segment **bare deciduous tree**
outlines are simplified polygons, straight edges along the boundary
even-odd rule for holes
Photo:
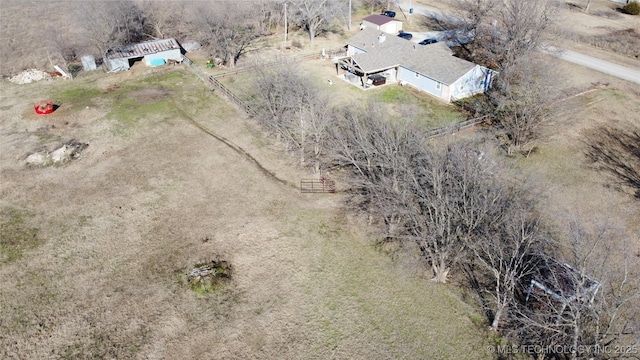
[[[553,91],[552,79],[559,77],[541,56],[536,53],[550,25],[555,21],[558,6],[554,0],[529,1],[513,0],[498,1],[494,0],[459,0],[459,7],[461,14],[461,26],[467,41],[460,43],[459,55],[498,71],[492,90],[487,93],[491,105],[483,109],[495,117],[506,137],[505,144],[509,152],[521,149],[537,137],[542,124],[550,115],[550,105],[558,94]]]
[[[145,20],[144,15],[139,7],[131,0],[116,0],[105,2],[84,2],[80,3],[77,9],[78,13],[77,19],[84,28],[86,39],[94,50],[98,51],[100,54],[104,54],[109,48],[134,42],[144,39],[143,29]]]
[[[394,239],[404,239],[414,241],[419,247],[425,260],[432,272],[434,281],[442,283],[446,282],[451,271],[466,254],[468,244],[496,230],[489,225],[505,217],[511,203],[516,200],[505,191],[493,170],[494,165],[487,155],[478,151],[470,144],[452,144],[442,151],[430,147],[425,141],[425,133],[409,120],[398,123],[390,122],[379,115],[375,108],[369,107],[366,112],[351,109],[345,112],[334,128],[332,161],[334,165],[350,168],[354,176],[353,189],[356,196],[354,203],[369,214],[384,221],[387,236]]]
[[[540,46],[544,35],[549,26],[555,21],[558,10],[556,2],[552,0],[524,1],[516,0],[505,0],[502,6],[498,6],[497,19],[497,27],[500,31],[500,36],[496,39],[500,48],[496,53],[499,58],[497,62],[501,65],[501,70],[516,64],[518,60],[530,54]]]
[[[187,19],[185,7],[183,3],[171,1],[165,1],[161,2],[153,0],[144,0],[139,4],[145,15],[145,36],[157,39],[172,38],[170,37],[178,38],[187,33]]]
[[[327,106],[328,100],[326,96],[300,72],[295,68],[290,67],[262,71],[256,79],[255,95],[257,108],[261,109],[260,120],[264,127],[286,145],[287,149],[291,151],[299,151],[301,164],[305,163],[310,156],[313,161],[313,167],[316,172],[320,171],[320,159],[324,152],[328,126],[332,119],[331,108]]]
[[[310,42],[313,45],[314,40],[322,26],[327,24],[331,21],[332,15],[331,9],[334,4],[333,0],[296,0],[292,3],[294,11],[294,15],[300,27],[304,29],[308,34]]]
[[[530,56],[521,58],[510,66],[505,68],[495,81],[493,89],[486,94],[493,107],[493,115],[505,136],[503,144],[510,154],[517,150],[523,150],[534,141],[538,138],[543,125],[548,122],[553,113],[552,105],[560,94],[553,84],[561,75],[556,72],[542,55],[532,54]]]
[[[372,221],[380,219],[384,223],[385,237],[393,239],[404,238],[407,214],[406,201],[409,194],[406,190],[408,180],[408,170],[413,159],[423,155],[424,140],[417,128],[410,120],[394,123],[385,118],[381,109],[371,103],[367,108],[361,109],[354,105],[344,109],[339,118],[331,129],[329,161],[331,165],[348,169],[352,171],[351,185],[352,195],[351,202],[357,209],[366,211]]]
[[[234,67],[239,58],[248,51],[252,50],[260,36],[259,30],[256,22],[258,10],[251,2],[239,2],[226,0],[224,1],[198,2],[196,8],[195,21],[193,31],[199,35],[199,39],[203,46],[213,54],[219,56],[227,66]]]
[[[538,216],[535,216],[532,199],[526,199],[527,195],[521,190],[512,188],[504,191],[510,192],[500,203],[505,209],[497,212],[498,217],[489,219],[492,223],[487,231],[479,237],[475,237],[468,242],[468,246],[475,256],[472,260],[479,264],[480,271],[484,271],[492,286],[484,290],[484,294],[489,295],[489,304],[493,304],[493,317],[491,321],[491,329],[495,331],[499,329],[503,321],[509,321],[509,311],[513,306],[520,285],[527,276],[534,272],[536,264],[531,255],[544,251],[547,241]]]

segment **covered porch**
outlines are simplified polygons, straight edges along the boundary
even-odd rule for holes
[[[370,67],[364,66],[351,56],[342,57],[334,59],[336,70],[336,76],[341,79],[361,89],[366,90],[381,86],[397,83],[398,65],[378,67]]]

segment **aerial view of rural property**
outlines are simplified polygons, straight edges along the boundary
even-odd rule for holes
[[[640,359],[640,0],[0,0],[0,359],[248,359],[567,360]]]

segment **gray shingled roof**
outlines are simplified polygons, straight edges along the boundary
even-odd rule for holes
[[[378,25],[382,25],[392,21],[399,21],[387,16],[381,15],[371,15],[364,18],[363,21],[367,21],[374,24]]]
[[[449,86],[476,66],[474,63],[452,56],[452,51],[443,43],[438,43],[427,45],[420,45],[393,35],[381,33],[378,29],[364,29],[348,40],[347,44],[367,52],[363,54],[356,54],[351,57],[359,65],[361,69],[368,73],[384,70],[391,67],[403,66]],[[385,36],[385,40],[381,44],[378,38],[381,34]]]

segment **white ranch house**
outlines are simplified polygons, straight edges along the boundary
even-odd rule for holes
[[[492,70],[454,56],[451,50],[443,43],[438,43],[427,45],[420,45],[393,35],[385,34],[378,30],[366,28],[347,41],[347,56],[335,60],[338,68],[342,68],[344,72],[341,76],[355,85],[361,86],[366,89],[372,86],[399,82],[402,86],[406,84],[437,97],[444,101],[449,102],[484,92],[491,86],[494,74]]]

